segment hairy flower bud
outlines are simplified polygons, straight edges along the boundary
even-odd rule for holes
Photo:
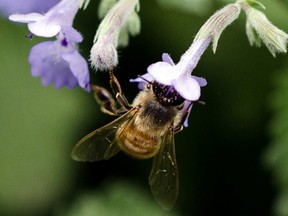
[[[116,49],[119,44],[119,36],[120,32],[127,21],[129,17],[139,2],[139,0],[120,0],[111,8],[102,21],[96,33],[93,46],[90,53],[90,58],[92,66],[96,69],[103,70],[108,70],[114,67],[118,64],[118,57]]]
[[[213,44],[213,51],[215,54],[217,47],[218,41],[220,37],[221,34],[226,27],[238,18],[241,11],[241,6],[237,3],[233,3],[235,4],[229,4],[223,8],[215,12],[206,22],[201,28],[197,34],[194,40],[197,40],[208,37],[211,37]]]
[[[260,46],[262,41],[274,57],[277,55],[275,54],[279,52],[287,53],[288,34],[278,28],[269,21],[263,12],[251,7],[244,7],[247,16],[246,31],[247,36],[250,43],[252,45]]]
[[[101,40],[98,40],[92,47],[90,53],[90,57],[91,65],[97,70],[107,70],[111,69],[117,65],[118,63],[118,56],[117,51],[115,47],[109,38],[101,38]]]

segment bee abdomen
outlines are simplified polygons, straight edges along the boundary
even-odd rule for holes
[[[143,133],[142,131],[136,130],[135,128],[131,130],[125,130],[125,133],[123,133],[119,136],[118,143],[122,150],[133,157],[145,159],[146,158],[153,157],[157,152],[160,146],[161,140],[162,139],[158,136],[154,136],[150,134]]]

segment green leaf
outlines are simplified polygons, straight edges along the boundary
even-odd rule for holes
[[[246,0],[247,3],[251,6],[255,7],[259,7],[265,10],[266,8],[261,2],[253,0]]]

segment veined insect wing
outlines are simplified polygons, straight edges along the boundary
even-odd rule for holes
[[[155,199],[164,209],[168,210],[172,208],[175,204],[178,196],[179,189],[178,172],[176,160],[174,141],[174,133],[172,129],[169,129],[163,138],[158,154],[154,158],[151,172],[149,178],[149,182],[153,195]]]
[[[132,109],[110,123],[94,131],[87,135],[78,142],[74,147],[71,155],[74,160],[79,161],[87,161],[91,162],[105,159],[106,160],[110,158],[120,151],[120,149],[117,145],[115,136],[119,127],[123,125],[127,121],[128,122],[134,115],[137,110],[136,109]],[[122,127],[123,131],[125,127]]]

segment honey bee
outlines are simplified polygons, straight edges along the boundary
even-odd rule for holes
[[[177,199],[179,186],[178,179],[178,172],[176,160],[174,141],[174,134],[182,130],[184,122],[188,115],[192,101],[185,109],[184,104],[185,100],[180,95],[172,86],[168,86],[155,82],[148,82],[144,90],[140,91],[130,106],[122,91],[120,84],[112,72],[110,72],[110,84],[116,98],[120,105],[118,109],[112,95],[104,88],[97,86],[92,86],[96,100],[101,106],[101,110],[106,113],[112,115],[121,115],[117,119],[85,136],[75,146],[72,151],[72,158],[77,161],[89,161],[89,162],[109,159],[121,150],[133,157],[143,159],[154,157],[152,169],[149,178],[149,185],[156,201],[165,209],[171,209],[175,204]]]

